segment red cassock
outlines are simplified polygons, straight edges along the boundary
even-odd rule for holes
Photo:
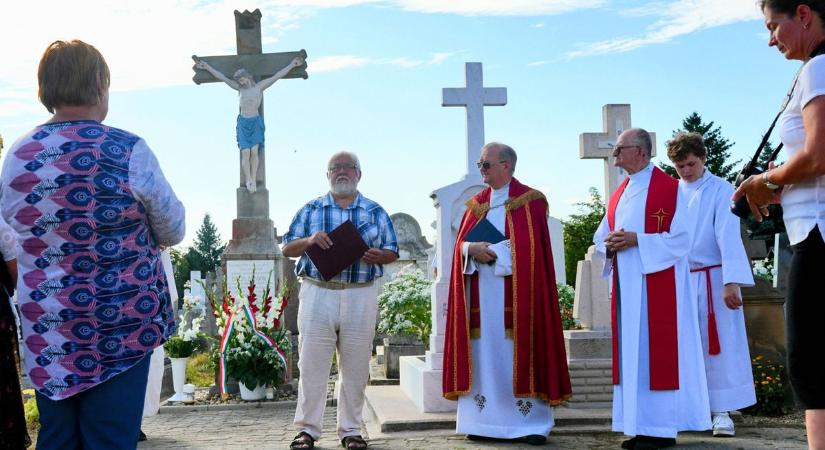
[[[509,185],[509,197],[505,204],[505,236],[510,240],[512,256],[512,275],[505,277],[504,324],[508,338],[513,339],[513,393],[515,397],[536,397],[555,405],[570,398],[572,393],[564,344],[547,219],[548,204],[544,194],[520,183],[514,178]],[[478,285],[478,272],[467,276],[463,275],[462,250],[463,237],[487,214],[492,189],[488,187],[470,199],[460,227],[454,250],[445,339],[445,352],[443,372],[443,396],[454,401],[461,395],[469,393],[472,385],[471,336],[481,336]],[[469,285],[469,294],[464,288]]]

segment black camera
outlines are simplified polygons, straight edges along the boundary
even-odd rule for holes
[[[731,202],[730,208],[733,213],[734,214],[742,219],[747,219],[752,214],[746,197],[744,195],[737,200]],[[763,173],[764,169],[759,166],[748,164],[740,173],[737,177],[735,184],[737,188],[748,178],[753,175],[757,175]]]

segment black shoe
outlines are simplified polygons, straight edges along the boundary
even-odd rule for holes
[[[633,448],[635,450],[654,450],[672,447],[676,444],[676,438],[667,438],[647,436],[641,436],[640,434]]]
[[[479,435],[468,434],[466,437],[468,440],[475,441],[488,441],[492,439],[488,437]]]
[[[145,441],[148,439],[145,433],[141,430],[140,431],[138,441]]]
[[[533,434],[535,435],[529,435],[524,437],[524,440],[530,445],[538,446],[546,444],[547,438],[546,436],[538,435]]]
[[[626,440],[622,442],[621,447],[623,449],[631,450],[635,449],[635,445],[638,438],[634,437],[633,438]]]

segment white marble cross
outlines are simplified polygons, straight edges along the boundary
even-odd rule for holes
[[[624,130],[631,128],[631,106],[627,104],[605,104],[603,108],[603,133],[580,133],[580,159],[604,159],[604,199],[606,204],[612,193],[619,185],[627,175],[626,171],[613,165],[613,148],[618,137]],[[651,133],[652,151],[651,157],[655,155],[656,146],[655,141],[655,133]]]
[[[467,176],[477,172],[476,163],[480,158],[481,147],[485,144],[484,137],[484,106],[502,106],[507,104],[507,88],[485,88],[483,84],[482,63],[466,63],[465,67],[466,79],[466,88],[442,88],[442,106],[446,107],[455,106],[462,106],[466,108],[467,122]]]

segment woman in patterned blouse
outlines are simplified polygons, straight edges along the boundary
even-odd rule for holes
[[[184,209],[164,177],[153,153],[140,136],[101,123],[107,115],[110,75],[104,58],[94,47],[78,40],[68,42],[56,41],[47,48],[38,67],[39,99],[53,117],[19,139],[8,152],[0,178],[0,211],[18,236],[18,289],[26,371],[35,389],[41,424],[37,449],[88,448],[133,449],[138,438],[150,354],[175,331],[171,301],[160,259],[160,247],[176,244],[184,238]]]

